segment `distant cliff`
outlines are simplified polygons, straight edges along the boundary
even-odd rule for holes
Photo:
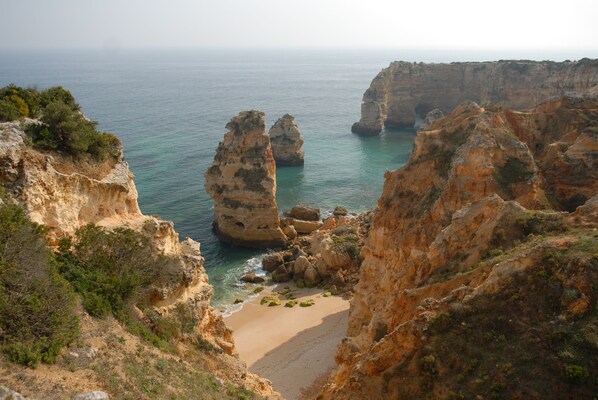
[[[473,101],[483,105],[487,103],[505,104],[515,109],[531,108],[540,102],[554,96],[560,96],[570,92],[598,91],[598,60],[583,59],[577,62],[526,61],[469,62],[429,64],[397,61],[392,63],[375,77],[363,96],[360,121],[355,123],[352,128],[352,132],[364,134],[379,134],[384,126],[391,127],[413,127],[418,119],[425,119],[426,113],[434,109],[439,109],[446,114],[463,101]]]
[[[319,399],[530,398],[591,398],[598,391],[598,344],[596,326],[598,319],[598,192],[598,98],[563,97],[522,112],[494,106],[484,108],[470,102],[459,105],[450,114],[431,123],[429,129],[418,132],[413,152],[406,166],[385,174],[385,184],[362,255],[364,259],[350,312],[348,335],[338,347],[336,372]]]

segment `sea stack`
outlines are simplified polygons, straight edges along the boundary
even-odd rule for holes
[[[285,245],[287,238],[281,229],[276,200],[276,166],[269,137],[265,129],[265,113],[253,110],[242,112],[233,118],[226,126],[228,130],[217,149],[213,164],[205,174],[205,189],[215,202],[215,211],[214,229],[220,240],[239,246],[258,248],[277,247]]]
[[[286,114],[278,119],[274,125],[270,128],[269,133],[274,157],[277,166],[300,166],[304,165],[304,153],[301,149],[303,142],[299,128],[295,121],[293,116]]]

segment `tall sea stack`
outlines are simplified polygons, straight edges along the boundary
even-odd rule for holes
[[[450,113],[454,107],[465,101],[473,101],[483,105],[487,103],[504,104],[516,109],[528,109],[553,96],[560,96],[570,92],[598,92],[598,60],[584,59],[576,62],[567,61],[563,62],[544,61],[510,60],[494,62],[468,62],[427,64],[398,61],[393,62],[373,79],[370,86],[364,93],[361,108],[361,119],[352,126],[353,133],[372,135],[380,133],[383,127],[413,127],[418,117],[423,119],[429,111],[438,108],[445,114]]]
[[[286,114],[278,119],[274,125],[270,128],[269,132],[273,153],[277,166],[300,166],[304,165],[304,153],[301,149],[303,142],[299,128],[292,115]]]
[[[262,248],[283,246],[288,241],[281,228],[276,201],[276,168],[269,137],[265,130],[265,113],[253,110],[242,112],[226,125],[228,131],[219,145],[212,165],[205,174],[205,189],[215,202],[215,212],[214,229],[220,239],[231,244],[247,247]]]

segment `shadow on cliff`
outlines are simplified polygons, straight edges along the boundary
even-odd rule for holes
[[[270,380],[276,390],[282,394],[285,399],[293,400],[298,398],[302,388],[308,387],[320,376],[336,366],[334,359],[337,344],[345,337],[348,323],[349,309],[325,316],[321,324],[304,330],[272,350],[268,352],[264,356],[249,367],[250,371]]]

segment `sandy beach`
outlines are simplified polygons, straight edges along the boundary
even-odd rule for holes
[[[349,301],[337,296],[324,297],[322,289],[298,289],[289,285],[292,289],[296,289],[297,303],[310,299],[316,303],[310,307],[300,307],[298,303],[294,308],[283,307],[286,301],[281,295],[281,305],[272,307],[260,304],[262,297],[272,295],[271,291],[265,290],[259,297],[244,305],[243,309],[225,318],[226,323],[234,332],[236,346],[242,360],[246,362],[250,371],[258,374],[272,381],[274,388],[288,400],[294,400],[298,398],[302,388],[310,386],[319,376],[335,366],[334,357],[336,346],[346,334],[349,305]],[[281,291],[285,285],[278,286],[274,291]]]

